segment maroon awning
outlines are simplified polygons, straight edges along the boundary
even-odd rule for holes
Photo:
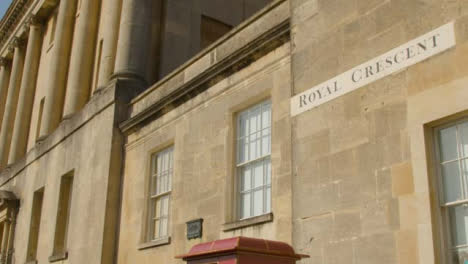
[[[295,253],[294,249],[286,243],[261,239],[242,237],[236,237],[195,245],[187,254],[175,257],[177,258],[187,260],[195,259],[200,257],[207,258],[211,258],[226,255],[245,253],[252,253],[272,256],[292,258],[292,259],[299,260],[310,256]]]

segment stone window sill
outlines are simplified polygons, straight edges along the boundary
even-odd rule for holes
[[[171,240],[170,236],[165,238],[163,238],[156,240],[140,244],[138,247],[138,250],[143,250],[152,248],[156,247],[170,244]]]
[[[262,224],[273,221],[273,213],[269,213],[267,214],[258,216],[229,223],[224,224],[223,227],[223,231],[225,232],[232,231],[234,230],[252,226]]]
[[[59,253],[53,254],[53,255],[49,257],[49,262],[53,263],[54,262],[65,260],[68,258],[68,252],[62,252],[64,253]]]

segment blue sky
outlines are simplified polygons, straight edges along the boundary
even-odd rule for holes
[[[1,19],[8,8],[12,1],[13,0],[0,0],[0,17]]]

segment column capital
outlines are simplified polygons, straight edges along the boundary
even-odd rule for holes
[[[13,52],[15,48],[22,47],[25,43],[26,42],[22,39],[18,37],[14,37],[9,45],[9,47],[8,48],[10,52]]]
[[[0,66],[8,66],[10,64],[10,60],[4,57],[0,57]]]
[[[25,29],[28,29],[33,26],[34,27],[42,26],[43,22],[43,21],[36,16],[31,14],[26,20],[25,24],[24,25]]]

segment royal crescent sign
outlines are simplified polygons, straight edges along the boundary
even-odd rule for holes
[[[384,54],[345,72],[296,96],[291,99],[291,115],[295,116],[329,101],[353,91],[357,89],[391,74],[399,71],[455,46],[456,42],[455,37],[454,22],[451,22],[394,49]]]

